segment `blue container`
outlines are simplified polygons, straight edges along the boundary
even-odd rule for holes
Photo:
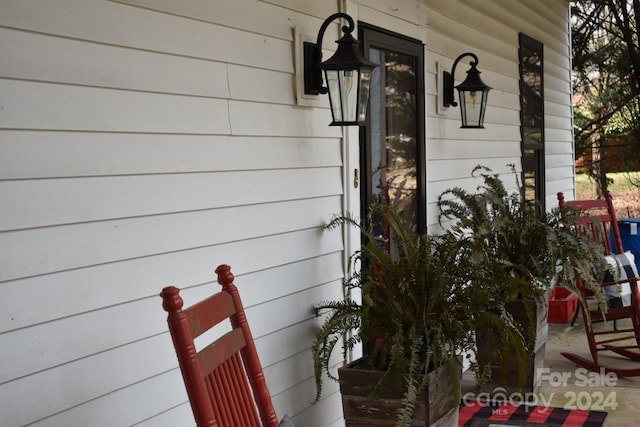
[[[626,251],[632,251],[635,257],[635,262],[640,272],[640,218],[623,218],[618,220],[619,228],[623,246]]]

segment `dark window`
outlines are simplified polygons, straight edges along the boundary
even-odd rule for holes
[[[362,127],[360,139],[362,180],[361,197],[363,213],[367,211],[371,204],[382,203],[404,210],[414,223],[417,232],[424,233],[426,229],[425,150],[424,113],[424,48],[422,43],[366,25],[360,24],[360,37],[366,57],[380,65],[372,75],[370,106],[367,126]]]
[[[520,85],[522,158],[523,182],[526,188],[525,195],[526,200],[535,201],[541,209],[545,209],[545,203],[544,124],[544,97],[543,44],[521,33],[519,37]]]

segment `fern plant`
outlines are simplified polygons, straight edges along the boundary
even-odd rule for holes
[[[500,339],[502,349],[514,354],[523,364],[533,342],[531,334],[521,328],[508,307],[513,300],[542,301],[546,291],[556,276],[575,292],[576,275],[583,276],[587,287],[597,290],[598,283],[592,277],[593,266],[604,266],[604,260],[597,244],[587,237],[574,233],[569,226],[577,213],[569,211],[541,212],[533,205],[525,201],[523,189],[509,194],[498,175],[483,167],[477,167],[471,174],[483,180],[475,193],[457,187],[446,191],[439,197],[440,219],[450,221],[445,231],[437,235],[419,235],[399,211],[389,206],[373,205],[364,224],[348,215],[335,217],[325,228],[352,226],[360,229],[364,244],[351,258],[349,275],[345,282],[345,297],[334,301],[324,301],[314,307],[317,315],[323,319],[312,346],[317,391],[316,400],[321,396],[323,376],[338,380],[330,370],[332,353],[342,348],[344,360],[351,349],[363,342],[367,352],[364,358],[367,368],[382,371],[381,379],[369,394],[372,398],[385,388],[400,387],[404,390],[403,407],[398,413],[397,426],[408,426],[412,420],[417,398],[426,387],[430,371],[444,369],[451,373],[454,386],[459,391],[453,367],[457,355],[466,354],[470,360],[478,360],[474,332],[481,329]],[[479,387],[490,378],[490,369],[477,363],[472,365]],[[353,290],[361,295],[361,302],[350,297]],[[529,316],[533,316],[533,305],[526,305]]]
[[[388,206],[376,205],[371,208],[366,226],[349,216],[335,217],[327,227],[354,226],[361,229],[365,243],[352,259],[351,265],[360,267],[352,270],[345,284],[348,291],[359,290],[362,296],[362,302],[353,301],[347,291],[344,299],[323,302],[315,306],[316,314],[324,319],[312,346],[318,399],[322,391],[323,375],[336,379],[329,369],[331,356],[336,349],[343,346],[343,358],[357,344],[363,342],[369,351],[364,360],[368,368],[384,372],[369,396],[374,397],[381,389],[397,386],[404,388],[403,408],[398,413],[397,426],[410,425],[417,398],[427,385],[429,371],[443,369],[451,373],[455,391],[460,389],[453,368],[458,354],[475,352],[475,341],[470,333],[489,308],[500,304],[491,296],[489,301],[482,301],[469,285],[473,273],[467,258],[461,256],[461,241],[452,233],[437,235],[418,235],[400,212]],[[501,323],[495,318],[501,328],[516,330],[508,321]],[[388,228],[389,233],[380,233],[380,226]],[[352,336],[344,343],[344,336]]]
[[[475,192],[456,187],[441,194],[438,201],[441,226],[446,220],[449,231],[460,242],[461,254],[468,258],[473,275],[469,278],[477,295],[486,294],[480,299],[489,299],[491,294],[500,304],[488,312],[487,316],[497,315],[506,316],[501,312],[504,302],[520,300],[525,302],[527,316],[531,321],[535,314],[535,303],[546,304],[545,295],[554,282],[559,282],[573,291],[582,299],[582,294],[577,288],[577,276],[583,278],[585,286],[594,291],[600,288],[593,271],[607,269],[600,245],[588,236],[575,232],[570,226],[576,219],[577,211],[556,208],[546,213],[535,204],[525,199],[525,187],[520,185],[514,165],[510,165],[518,186],[518,191],[508,192],[498,174],[493,174],[487,167],[479,166],[472,171],[472,177],[483,179]],[[521,363],[535,342],[535,328],[522,332],[526,347],[514,346],[510,336],[497,335],[492,332],[491,319],[487,319],[488,335],[500,338],[498,350],[513,352]],[[600,292],[593,292],[599,297]]]

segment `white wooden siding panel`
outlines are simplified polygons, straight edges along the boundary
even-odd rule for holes
[[[517,157],[521,155],[520,141],[492,141],[488,143],[471,141],[437,140],[430,140],[427,147],[428,153],[428,162],[437,162],[445,160],[466,159],[473,159],[477,161],[480,159],[498,157]]]
[[[563,165],[556,167],[550,169],[553,176],[552,182],[555,181],[562,182],[568,180],[573,181],[574,177],[572,163],[571,167],[567,167],[567,165]],[[548,196],[556,197],[557,191],[549,192]]]
[[[218,264],[229,263],[238,278],[237,284],[242,290],[244,303],[250,306],[335,279],[341,266],[340,241],[327,235],[317,236],[318,230],[306,230],[279,236],[271,236],[210,247],[142,258],[118,263],[78,269],[0,284],[4,295],[13,303],[0,313],[0,333],[83,313],[159,294],[162,287],[173,284],[183,289],[183,296],[189,305],[216,289],[214,270]],[[242,274],[253,270],[262,271],[258,276]],[[275,269],[270,262],[288,263]],[[259,252],[276,246],[280,251]],[[311,239],[317,244],[304,246],[304,242]]]
[[[165,411],[154,415],[153,417],[146,419],[136,424],[137,427],[168,427],[183,426],[187,427],[191,426],[195,426],[195,424],[189,403],[187,401],[175,407],[165,406]],[[177,388],[179,387],[179,383],[170,383],[167,387]]]
[[[485,129],[477,132],[470,138],[469,133],[470,129],[460,129],[460,116],[444,118],[440,116],[428,116],[427,121],[428,137],[436,139],[448,139],[464,141],[470,141],[481,144],[493,141],[519,141],[520,137],[520,133],[519,126],[489,123],[485,123]]]
[[[315,325],[310,322],[299,323],[287,329],[299,330],[298,334],[286,334],[291,340],[301,339],[299,346],[306,345],[300,352],[296,353],[287,352],[284,359],[275,364],[263,368],[268,385],[269,390],[272,396],[287,392],[289,390],[307,381],[314,376],[314,370],[312,361],[310,359],[309,349],[312,344],[310,329]],[[287,342],[284,346],[288,346]]]
[[[382,0],[364,0],[360,2],[360,7],[365,6],[378,11],[385,15],[400,19],[412,24],[417,25],[425,24],[426,16],[421,14],[422,13],[427,12],[420,7],[420,3],[413,0],[395,0],[391,6],[388,1]],[[406,23],[405,25],[405,32],[406,30]]]
[[[560,167],[554,168],[548,168],[547,171],[548,176],[547,181],[552,182],[558,181],[562,181],[566,178],[564,170],[566,168]],[[554,203],[549,204],[549,209],[552,206],[556,206],[558,203],[557,199],[558,199],[556,192],[547,192],[547,204],[550,198]],[[557,200],[552,200],[555,198]]]
[[[29,358],[36,363],[43,364],[42,359],[57,363],[55,369],[41,370],[33,366],[33,375],[27,375],[15,380],[15,385],[21,388],[31,388],[36,380],[46,384],[56,381],[71,388],[82,388],[82,393],[71,392],[55,398],[50,395],[58,393],[56,387],[45,387],[30,394],[33,399],[49,402],[43,409],[44,414],[32,413],[28,415],[33,420],[112,392],[172,368],[176,364],[175,355],[170,338],[166,332],[166,314],[161,308],[161,301],[157,296],[140,302],[127,304],[117,311],[112,308],[84,316],[61,320],[50,326],[43,325],[28,329],[39,329],[38,333],[22,330],[5,336],[5,343],[20,342],[24,344],[7,353],[6,364],[15,363],[19,353],[40,354],[39,359]],[[264,340],[264,346],[274,346],[271,330],[283,331],[290,340],[293,336],[286,330],[288,326],[305,323],[305,319],[311,322],[314,316],[311,307],[312,302],[328,298],[338,298],[341,291],[339,285],[310,288],[273,301],[245,309],[257,345]],[[297,357],[305,356],[306,365],[299,359],[297,377],[291,376],[283,382],[274,381],[279,385],[276,390],[285,389],[311,376],[310,361],[307,351],[313,335],[308,333],[317,326],[314,322],[305,326],[305,337],[298,345]],[[112,347],[84,356],[67,354],[78,350],[78,343],[88,342],[89,347],[95,345],[90,336],[100,336],[102,341],[108,344],[141,332],[147,337],[152,329],[157,330],[151,338]],[[75,383],[70,371],[83,380],[80,384]],[[108,310],[111,321],[99,320],[99,316],[106,316]],[[102,369],[92,369],[93,364],[100,364]],[[291,331],[300,336],[296,325]],[[0,385],[0,396],[6,387]],[[287,355],[291,356],[291,350],[287,349]],[[135,332],[126,331],[127,326]],[[64,381],[63,371],[68,375]],[[260,319],[271,319],[267,323]]]
[[[294,93],[291,89],[295,86],[295,75],[246,67],[233,66],[229,66],[229,72],[228,83],[232,99],[262,102],[269,104],[281,104],[292,105],[296,102]],[[328,95],[321,98],[326,109],[329,108]]]
[[[293,42],[294,27],[315,37],[323,21],[332,14],[338,12],[338,5],[330,2],[303,2],[296,0],[290,2],[274,3],[252,0],[234,0],[232,8],[226,7],[227,0],[210,1],[206,0],[190,0],[177,3],[172,0],[114,0],[117,2],[142,7],[146,9],[163,12],[187,18],[228,27],[248,33],[266,36],[286,41]],[[327,29],[323,43],[324,48],[334,51],[336,46],[334,42],[340,37],[338,30],[338,24],[334,23],[332,27]],[[221,43],[228,38],[221,37],[215,40]],[[250,61],[246,63],[260,68],[260,65]],[[288,71],[280,68],[273,68],[282,71]],[[229,61],[231,62],[244,63],[240,61]]]
[[[545,167],[552,171],[548,176],[553,180],[553,173],[559,171],[563,171],[561,176],[563,177],[568,176],[565,174],[570,174],[570,172],[573,167],[574,163],[574,159],[570,156],[562,154],[551,154],[547,152],[545,158]]]
[[[511,170],[508,165],[510,159],[504,158],[467,159],[463,159],[429,162],[428,179],[433,188],[439,187],[444,184],[453,180],[463,180],[471,178],[471,174],[474,168],[479,165],[490,168],[495,173],[507,173]],[[428,199],[430,200],[437,201],[439,193],[433,198]]]
[[[342,414],[341,395],[337,386],[334,382],[325,384],[326,390],[323,389],[323,400],[313,405],[306,407],[303,413],[299,414],[300,419],[305,420],[304,427],[344,427],[345,423],[342,419]],[[299,421],[296,425],[300,425]]]
[[[203,97],[229,98],[229,94],[226,76],[227,72],[227,65],[211,61],[161,54],[58,37],[0,28],[0,76],[23,79],[134,90],[196,95]]]
[[[111,393],[97,400],[90,401],[33,425],[38,427],[51,426],[66,426],[85,425],[98,426],[131,425],[141,419],[150,418],[139,425],[176,427],[181,426],[194,425],[193,418],[179,371],[175,369],[131,386]],[[294,417],[294,412],[306,409],[310,400],[314,397],[314,383],[309,377],[295,386],[280,392],[274,391],[273,386],[274,379],[291,377],[292,372],[297,372],[297,367],[311,368],[308,354],[300,354],[293,357],[291,370],[287,371],[284,365],[282,372],[266,368],[265,375],[278,417],[282,417],[286,413]],[[318,413],[312,424],[308,425],[326,426],[337,417],[341,416],[340,412],[325,410],[326,414]],[[132,411],[118,411],[116,416],[96,420],[95,414],[112,412],[114,408],[130,407],[132,400],[136,402]],[[327,390],[339,396],[336,385],[328,384]],[[165,413],[160,413],[168,408],[173,408]],[[326,408],[326,404],[319,404],[320,407]],[[141,401],[140,396],[146,396]]]
[[[485,163],[490,163],[494,173],[498,173],[505,184],[508,191],[513,191],[516,189],[515,184],[515,178],[507,164],[515,164],[517,169],[520,170],[520,154],[518,156],[510,159],[506,158],[499,161],[484,162],[483,160],[478,160],[468,171],[466,177],[461,173],[460,178],[454,179],[430,180],[427,190],[427,225],[433,231],[440,229],[438,224],[439,212],[437,205],[438,197],[445,191],[454,187],[459,187],[471,191],[476,191],[477,187],[481,182],[478,178],[475,179],[471,178],[471,170],[479,163],[485,165]],[[459,169],[463,169],[465,165],[461,165]],[[470,161],[466,166],[471,166]]]
[[[518,77],[518,69],[517,58],[518,52],[516,35],[512,39],[511,35],[502,37],[500,43],[505,45],[499,52],[487,53],[485,45],[472,50],[480,60],[478,67],[481,72],[493,72],[501,77],[493,80],[490,86],[499,90],[505,90],[505,87],[517,87]],[[430,73],[436,73],[436,62],[443,63],[449,71],[455,59],[461,54],[471,49],[465,43],[450,39],[450,35],[436,32],[429,28],[428,37],[428,60],[425,66]],[[464,62],[460,66],[460,71],[456,70],[456,78],[460,79],[464,75],[463,68]],[[515,79],[515,84],[511,81]]]
[[[566,117],[561,117],[550,115],[545,115],[545,129],[562,129],[571,128],[571,121],[567,120]]]
[[[195,426],[185,390],[182,381],[182,377],[178,368],[134,384],[54,415],[39,422],[34,423],[33,427],[82,426],[103,427],[135,425],[141,420],[147,419],[172,407],[178,402],[186,403],[178,407],[181,410],[170,411],[175,418],[167,417],[163,424],[155,424],[155,426],[163,425],[168,427],[183,426]],[[127,410],[114,410],[114,408],[127,408]],[[110,414],[106,416],[99,416],[95,414]],[[162,337],[171,340],[168,336]],[[170,419],[174,424],[169,424]]]
[[[302,13],[312,15],[323,20],[330,15],[339,11],[337,2],[333,1],[323,1],[319,2],[315,0],[260,0],[273,5],[277,5],[285,9],[289,9],[301,12]]]
[[[284,408],[284,411],[296,415],[293,419],[296,426],[302,425],[305,427],[326,427],[339,420],[343,423],[338,425],[344,426],[344,421],[342,421],[341,399],[337,383],[327,379],[325,383],[326,390],[323,388],[323,400],[313,405],[308,404],[315,396],[315,384],[314,380],[311,379],[273,398],[275,408]],[[286,408],[291,408],[290,412]]]
[[[6,266],[0,273],[0,281],[32,276],[156,254],[170,252],[275,234],[322,226],[332,214],[339,212],[340,197],[334,197],[330,200],[316,199],[231,208],[110,221],[0,233],[0,257]]]
[[[518,110],[502,108],[497,106],[487,106],[487,109],[485,113],[485,122],[494,125],[499,125],[513,126],[513,124],[519,122],[520,118],[520,112],[518,108]]]
[[[159,334],[166,330],[166,316],[160,305],[161,301],[156,296],[61,319],[9,332],[2,335],[5,346],[2,356],[2,367],[0,367],[0,383],[27,376],[45,370],[53,366],[59,366],[116,348],[142,340],[147,337]],[[146,346],[155,354],[162,348],[168,348],[167,343],[160,342],[160,347],[153,347],[151,341],[139,344],[138,352]],[[168,370],[172,365],[166,359],[157,370]],[[110,365],[116,358],[107,355]],[[116,376],[128,376],[122,370]],[[141,369],[140,375],[152,374]],[[87,384],[83,387],[103,386]],[[159,358],[155,363],[162,363]],[[51,393],[43,389],[43,393]],[[138,380],[146,377],[140,376]]]
[[[290,24],[303,25],[313,28],[319,28],[322,23],[318,19],[323,20],[331,14],[336,12],[336,6],[330,2],[302,2],[298,0],[283,4],[282,7],[274,7],[269,2],[252,0],[233,0],[233,7],[226,7],[228,0],[185,0],[178,2],[171,0],[114,0],[121,3],[140,6],[148,9],[155,10],[247,31],[253,33],[267,35],[285,40],[292,40],[292,33],[290,29]],[[269,19],[265,19],[268,15]]]
[[[487,33],[484,27],[476,26],[471,27],[469,21],[464,22],[455,17],[451,17],[441,14],[439,10],[432,9],[428,12],[430,17],[428,30],[429,50],[442,55],[452,55],[454,59],[461,53],[469,51],[474,52],[479,58],[479,67],[486,68],[481,57],[483,52],[508,60],[513,58],[512,53],[517,52],[517,31],[492,20],[487,20],[481,16],[474,18],[486,22],[490,25],[502,30],[497,38]],[[435,34],[439,34],[439,39],[434,39]],[[512,40],[516,41],[515,46]]]
[[[0,181],[0,199],[6,201],[0,207],[0,230],[7,230],[103,220],[116,218],[137,217],[155,214],[213,209],[228,206],[239,206],[342,194],[341,176],[336,168],[317,168],[311,169],[223,172],[168,175],[141,175],[137,176],[47,180]]]
[[[310,135],[321,137],[333,138],[342,136],[340,126],[328,126],[331,121],[331,114],[329,109],[315,109],[311,108],[236,101],[231,101],[229,106],[232,134],[256,136],[262,135],[275,136],[287,136],[292,137]]]
[[[0,25],[10,28],[17,28],[66,37],[140,49],[246,65],[287,72],[293,72],[292,42],[191,19],[174,16],[103,0],[60,0],[45,7],[39,0],[4,0],[0,5]]]
[[[279,330],[303,320],[309,320],[314,318],[312,306],[316,302],[335,299],[342,297],[342,291],[341,286],[335,286],[341,281],[335,281],[327,285],[309,288],[287,296],[270,301],[269,304],[263,304],[248,308],[246,314],[254,337],[260,337],[270,332]],[[269,322],[261,321],[263,319],[269,319]],[[312,340],[308,340],[309,346]]]
[[[560,53],[549,49],[543,51],[545,66],[544,65],[545,77],[545,90],[547,86],[547,75],[552,82],[551,87],[560,89],[567,93],[567,95],[571,95],[570,88],[570,82],[566,79],[571,73],[571,62],[570,58],[565,56],[566,52]]]
[[[262,364],[265,369],[269,369],[269,387],[273,394],[280,392],[308,378],[313,376],[312,359],[309,351],[315,331],[318,327],[318,322],[309,319],[312,315],[311,307],[312,301],[300,301],[299,304],[306,306],[309,312],[306,320],[302,320],[284,329],[273,332],[256,343],[256,347]],[[287,369],[286,359],[290,357],[297,357],[302,354],[306,359],[296,360],[296,366],[289,366],[291,372],[283,377],[279,377],[280,372]],[[337,294],[325,292],[327,296],[334,298]]]
[[[469,6],[483,9],[481,13],[490,14],[495,21],[508,23],[511,28],[518,28],[523,32],[543,34],[548,37],[550,45],[563,46],[567,39],[565,30],[566,26],[558,25],[559,20],[553,20],[549,18],[559,12],[542,4],[539,8],[530,7],[536,2],[525,2],[506,0],[491,0],[488,2],[470,2]],[[564,16],[566,16],[566,6],[562,11]],[[494,3],[493,7],[486,3]],[[493,27],[488,27],[489,32]],[[564,2],[558,2],[559,5]],[[472,22],[477,21],[472,19]]]
[[[243,302],[247,308],[257,304],[266,302],[302,291],[308,288],[321,285],[341,279],[343,276],[342,261],[339,253],[324,254],[320,251],[314,258],[296,260],[296,262],[253,272],[240,276],[236,276],[236,285],[241,289]],[[327,230],[322,234],[331,234]],[[219,285],[213,285],[217,289]],[[333,238],[339,237],[334,234]]]
[[[572,117],[572,105],[568,103],[560,104],[545,102],[544,109],[545,107],[545,116],[551,115],[566,118],[568,122]]]
[[[386,6],[379,4],[374,4],[373,1],[366,5],[360,3],[357,19],[362,22],[379,26],[391,31],[419,40],[424,43],[426,31],[426,6],[418,4],[412,5],[408,1],[400,5]]]
[[[556,143],[560,143],[570,141],[572,141],[572,129],[569,128],[565,129],[553,129],[545,128],[545,138],[546,144],[551,145],[555,145]]]
[[[573,139],[559,142],[548,144],[545,148],[545,153],[548,155],[556,155],[561,154],[567,157],[571,157],[571,161],[572,165],[574,162],[573,158],[574,154],[574,150]]]
[[[570,86],[565,81],[563,85],[560,79],[554,78],[548,79],[545,72],[545,102],[550,102],[562,104],[566,104],[571,101],[572,95],[569,91]],[[555,85],[547,85],[548,82],[553,82],[558,84]]]
[[[433,190],[434,197],[431,198],[429,203],[436,204],[439,196],[443,192],[456,186],[471,191],[475,191],[481,182],[482,178],[477,175],[475,179],[471,177],[471,170],[470,168],[465,178],[461,173],[462,178],[453,180],[443,180],[430,183],[430,191]],[[505,187],[510,191],[516,189],[515,182],[515,177],[511,171],[510,167],[506,164],[496,163],[493,172],[498,174],[505,184]],[[520,165],[516,164],[517,170],[521,170]]]
[[[0,179],[51,178],[88,176],[156,174],[165,173],[227,171],[266,169],[286,169],[312,167],[332,167],[342,165],[340,139],[240,137],[201,135],[121,134],[105,133],[65,132],[48,133],[37,131],[0,131]]]
[[[558,206],[557,192],[563,192],[568,200],[573,200],[575,196],[574,197],[575,185],[575,180],[573,174],[569,177],[564,178],[560,180],[553,181],[547,184],[547,197],[546,202],[548,206]]]
[[[466,2],[463,4],[457,0],[430,0],[428,4],[430,24],[435,25],[438,29],[447,27],[441,25],[446,21],[452,21],[457,22],[459,26],[463,22],[469,25],[478,22],[478,26],[483,27],[485,33],[495,33],[500,31],[496,26],[500,27],[506,25],[499,19],[491,18],[490,14],[484,6],[485,2],[477,2],[477,5],[472,2]],[[435,18],[431,13],[441,16],[440,19]],[[480,11],[476,9],[480,6]],[[450,29],[452,32],[456,29]],[[490,25],[486,25],[489,21]]]
[[[292,416],[304,411],[309,407],[308,403],[315,398],[315,383],[313,379],[313,369],[308,350],[311,345],[311,339],[317,326],[317,322],[306,321],[294,325],[283,331],[278,331],[268,337],[259,340],[258,352],[263,363],[265,376],[277,411],[281,417],[285,412]],[[274,353],[279,350],[279,363],[268,365],[262,355],[268,352]],[[338,390],[334,381],[326,380],[326,388],[323,393],[323,397]],[[340,404],[336,410],[329,410],[331,417],[341,417]],[[289,348],[300,350],[292,356],[283,350]],[[340,356],[331,358],[333,364],[341,364]],[[332,298],[338,298],[337,294],[333,293],[326,296]],[[334,289],[340,289],[340,286],[333,286]],[[319,425],[327,425],[326,421]],[[313,422],[319,422],[315,418]]]
[[[0,385],[0,400],[4,408],[12,408],[3,412],[3,424],[9,427],[22,426],[99,397],[105,394],[169,370],[176,365],[175,354],[171,346],[171,340],[168,334],[162,334],[147,339],[62,365]],[[49,357],[44,347],[36,353],[44,357]],[[110,419],[107,415],[115,411],[99,414],[106,420]],[[98,325],[84,325],[87,329]],[[131,411],[121,411],[127,414]],[[31,396],[26,400],[24,396]]]
[[[16,380],[17,388],[31,389],[34,382],[51,385],[30,393],[32,398],[48,402],[36,411],[18,411],[28,413],[14,425],[19,425],[56,413],[65,408],[74,408],[46,421],[43,425],[81,425],[84,418],[94,413],[107,413],[114,399],[122,404],[136,394],[130,389],[139,387],[122,388],[129,384],[135,384],[145,378],[153,377],[155,372],[163,372],[175,365],[175,355],[168,334],[162,333],[151,338],[120,347],[47,370]],[[300,324],[291,328],[285,328],[293,318],[295,324],[301,318],[313,316],[309,301],[318,301],[324,298],[337,298],[341,288],[333,286],[309,289],[273,303],[247,308],[247,315],[261,356],[267,348],[279,350],[278,360],[291,356],[290,343],[295,342],[299,350],[293,361],[289,359],[286,380],[268,379],[284,369],[283,365],[271,368],[267,362],[269,358],[261,357],[267,378],[275,394],[301,383],[312,376],[312,369],[307,350],[311,343],[310,330],[315,326]],[[74,318],[73,322],[84,324],[89,333],[108,339],[112,328],[118,328],[120,335],[125,325],[145,325],[166,331],[166,324],[159,319],[165,317],[165,312],[160,309],[160,299],[154,298],[143,302],[150,307],[127,307],[127,311],[140,311],[140,320],[111,310],[112,320],[122,318],[120,329],[116,323],[106,330],[99,326],[108,324],[90,319]],[[49,342],[39,342],[40,347],[48,349],[45,358],[52,358],[51,352],[65,347],[65,341],[83,342],[81,336],[70,337],[55,334],[61,342],[55,342],[55,337],[49,338]],[[122,411],[121,418],[110,419],[108,425],[128,425],[133,421],[151,416],[154,412],[135,414],[130,411]],[[260,339],[261,333],[270,331],[259,319],[275,319],[280,332]],[[161,410],[156,401],[151,405],[141,405],[136,412],[146,410],[146,406],[152,406],[155,411]],[[10,397],[6,396],[9,400],[2,400],[13,405],[21,396]],[[153,356],[152,364],[147,356],[142,358],[141,348]],[[172,398],[183,399],[183,393],[174,393]],[[84,379],[80,384],[70,379],[76,377]],[[171,401],[164,407],[170,407],[180,402]],[[59,393],[60,388],[69,389],[69,393]],[[97,401],[91,401],[100,396],[107,396]],[[300,399],[305,406],[309,399]],[[275,336],[282,336],[276,341],[271,340]],[[93,368],[94,364],[99,364],[101,369]],[[48,336],[42,331],[37,336]],[[11,354],[6,361],[11,364]],[[0,385],[0,396],[4,394]],[[286,306],[284,310],[278,304]],[[63,328],[67,331],[74,328]]]
[[[61,130],[124,131],[147,132],[229,134],[228,100],[125,91],[7,80],[0,80],[0,93],[4,94],[4,106],[3,113],[0,117],[0,128],[40,129]]]
[[[174,366],[175,358],[170,338],[161,334],[167,330],[166,313],[161,308],[161,300],[155,295],[145,299],[66,318],[3,334],[4,348],[0,376],[0,383],[15,381],[30,381],[41,372],[49,372],[51,366],[61,367],[76,363],[75,369],[91,366],[86,360],[92,357],[103,359],[101,365],[105,368],[115,368],[128,359],[117,352],[124,348],[134,354],[145,348],[155,357],[154,363],[137,370],[135,358],[125,369],[119,369],[110,382],[87,383],[82,398],[88,400],[168,369]],[[339,298],[342,287],[334,285],[341,280],[334,280],[331,285],[309,287],[263,304],[246,307],[246,314],[259,350],[263,365],[268,366],[297,353],[306,353],[313,335],[309,333],[317,325],[307,325],[303,331],[288,326],[313,320],[312,303],[319,301]],[[272,331],[279,331],[277,343],[297,336],[296,346],[276,347],[267,353],[274,343]],[[56,389],[42,389],[42,400]],[[87,373],[78,372],[83,378]],[[266,323],[260,319],[270,319]],[[308,368],[308,376],[313,375]]]
[[[468,129],[460,129],[460,118],[456,120],[442,120],[439,128],[430,128],[433,133],[429,135],[429,138],[435,141],[457,141],[462,143],[483,144],[489,144],[484,148],[491,147],[492,142],[501,142],[518,141],[519,137],[519,128],[516,127],[485,122],[485,133],[471,139],[465,139],[465,131]],[[500,155],[500,153],[494,153],[493,150],[488,150],[484,155],[489,156]],[[427,124],[433,119],[428,117]]]

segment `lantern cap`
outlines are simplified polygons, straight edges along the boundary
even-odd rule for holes
[[[360,42],[351,35],[351,33],[346,33],[337,41],[338,47],[334,54],[328,59],[320,64],[320,67],[324,70],[333,70],[356,69],[366,68],[373,69],[379,65],[366,58],[361,52],[359,48]]]
[[[330,125],[363,125],[366,120],[366,110],[368,103],[372,70],[379,65],[373,63],[362,54],[359,47],[360,43],[351,34],[355,28],[355,23],[349,15],[342,13],[337,13],[328,17],[321,26],[318,35],[316,44],[304,42],[304,79],[305,93],[314,95],[328,93],[330,101],[333,121]],[[348,25],[341,26],[343,36],[335,42],[339,45],[334,54],[327,60],[322,63],[322,41],[324,34],[330,22],[341,17],[346,20]],[[322,72],[325,71],[327,87],[323,86]]]
[[[481,72],[477,70],[476,63],[470,63],[471,67],[467,72],[467,76],[465,80],[460,84],[455,87],[459,91],[483,91],[492,89],[483,82],[480,77]]]

